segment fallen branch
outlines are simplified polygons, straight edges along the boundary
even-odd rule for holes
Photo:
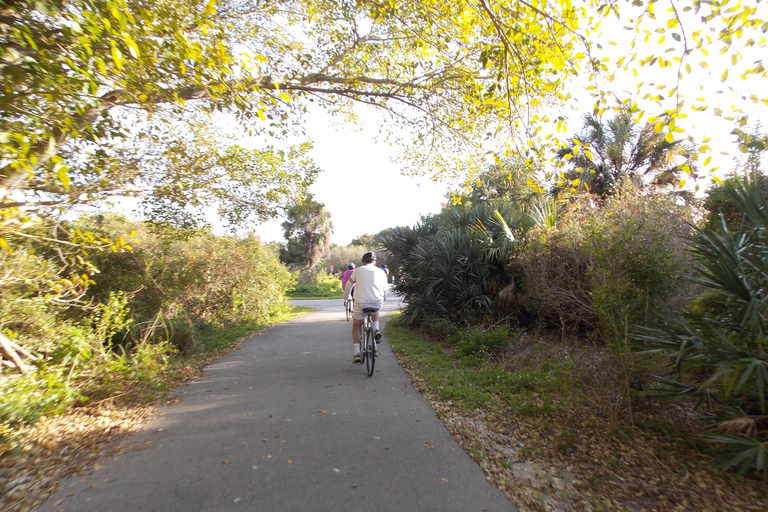
[[[27,359],[36,360],[40,359],[40,357],[33,354],[29,352],[25,349],[13,341],[6,339],[13,349],[19,354],[27,358]]]
[[[3,366],[14,367],[24,374],[29,376],[32,372],[33,367],[26,365],[23,361],[20,354],[25,355],[33,359],[36,358],[0,333],[0,351],[6,360],[3,360]]]

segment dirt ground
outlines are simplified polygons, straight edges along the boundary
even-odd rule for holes
[[[480,465],[492,482],[509,496],[523,512],[556,511],[653,511],[740,512],[768,510],[768,483],[752,477],[737,478],[733,472],[724,473],[714,467],[712,457],[702,452],[705,446],[699,439],[701,425],[694,421],[695,413],[686,406],[665,404],[662,409],[649,404],[646,409],[635,412],[635,428],[607,426],[610,411],[601,410],[601,399],[562,410],[545,418],[518,418],[513,411],[492,412],[480,409],[467,413],[453,403],[438,399],[427,391],[423,391],[455,439]],[[665,431],[670,415],[676,415],[680,430],[673,435]],[[415,385],[419,386],[418,378],[412,377]],[[681,435],[690,441],[681,443]]]
[[[5,453],[0,459],[0,511],[32,511],[55,491],[59,479],[72,475],[90,472],[96,468],[96,459],[116,453],[118,441],[135,430],[151,413],[155,406],[136,404],[114,404],[106,402],[87,408],[76,408],[64,415],[40,421],[35,428],[24,432],[24,440],[16,450]]]

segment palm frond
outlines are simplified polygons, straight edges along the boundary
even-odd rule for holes
[[[745,436],[731,436],[711,434],[704,437],[708,440],[722,445],[722,450],[733,453],[732,456],[722,459],[719,464],[721,468],[726,469],[738,467],[738,475],[744,475],[750,468],[754,468],[759,474],[762,474],[764,480],[768,480],[768,442],[762,442],[753,437]]]

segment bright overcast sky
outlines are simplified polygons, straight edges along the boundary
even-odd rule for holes
[[[331,215],[334,231],[332,239],[336,245],[347,245],[355,238],[364,234],[375,234],[389,227],[415,225],[422,215],[438,213],[449,189],[448,184],[435,184],[426,179],[407,177],[400,174],[399,167],[391,160],[394,150],[385,142],[373,142],[378,130],[378,124],[361,122],[362,130],[333,126],[328,113],[318,111],[309,118],[306,127],[307,134],[314,142],[313,159],[322,170],[311,189],[316,201],[324,204]],[[280,225],[282,218],[263,224],[254,231],[266,242],[284,240]]]

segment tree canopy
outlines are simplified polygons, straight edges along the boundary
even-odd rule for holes
[[[303,258],[302,264],[312,270],[322,257],[327,255],[331,247],[331,237],[333,230],[333,225],[329,214],[322,203],[319,203],[310,197],[300,202],[292,204],[286,211],[286,219],[282,224],[285,238],[288,242],[287,250],[297,247],[301,247]]]
[[[481,158],[488,152],[527,157],[548,147],[558,149],[567,117],[554,108],[572,97],[572,78],[590,74],[595,114],[625,104],[639,121],[647,104],[656,104],[663,115],[646,119],[667,140],[677,137],[689,112],[710,108],[708,92],[692,100],[682,92],[687,74],[712,67],[710,53],[724,54],[725,69],[713,82],[738,93],[727,69],[750,82],[766,75],[760,59],[750,57],[765,49],[763,5],[755,0],[742,2],[688,0],[667,5],[655,0],[639,0],[625,5],[566,0],[522,2],[484,0],[338,3],[319,0],[284,0],[266,3],[253,0],[190,1],[182,0],[75,0],[68,2],[23,0],[4,4],[0,18],[0,88],[0,197],[23,195],[48,198],[44,194],[67,192],[80,171],[71,155],[73,141],[86,141],[99,146],[114,144],[115,137],[134,138],[126,112],[146,112],[154,123],[171,111],[181,123],[196,122],[194,113],[230,112],[244,133],[267,138],[297,130],[309,102],[318,102],[335,114],[356,102],[384,110],[400,127],[390,136],[414,140],[404,147],[414,171],[440,176],[482,168]],[[623,72],[639,76],[636,93],[618,92],[619,86],[610,84]],[[743,97],[762,105],[768,101],[757,91]],[[710,149],[706,142],[697,148],[705,155]],[[717,115],[728,115],[719,107],[711,109]],[[88,171],[101,176],[102,169],[97,166]],[[732,118],[747,116],[737,110]],[[643,80],[648,73],[659,79]]]
[[[456,204],[474,204],[487,203],[496,204],[504,202],[523,207],[538,197],[537,172],[541,170],[521,159],[501,159],[496,163],[492,164],[475,176],[465,182],[463,191],[454,191],[451,195],[451,203]]]

